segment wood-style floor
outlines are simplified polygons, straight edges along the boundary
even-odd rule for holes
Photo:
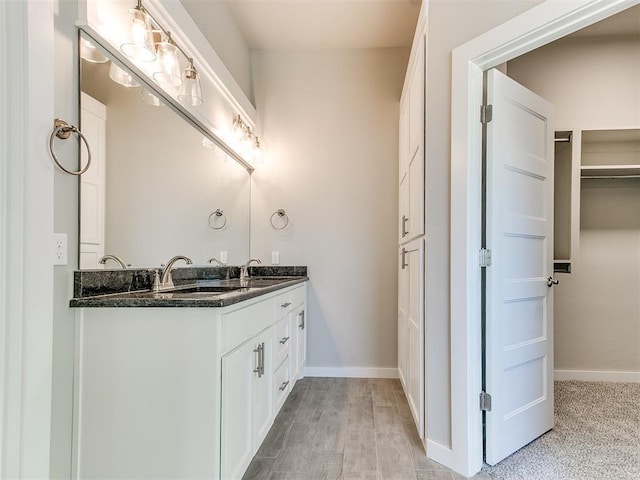
[[[426,457],[399,380],[382,379],[306,378],[298,381],[275,421],[264,442],[248,468],[243,480],[450,480],[465,478]],[[487,474],[482,473],[473,478],[491,479]]]

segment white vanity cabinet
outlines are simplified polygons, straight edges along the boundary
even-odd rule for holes
[[[268,432],[279,409],[284,402],[294,382],[292,357],[300,337],[292,329],[293,301],[298,302],[298,308],[306,308],[306,284],[298,284],[226,307],[186,308],[83,308],[77,310],[74,421],[73,478],[148,479],[163,478],[240,479]],[[280,301],[284,294],[290,301],[286,309],[282,309]]]

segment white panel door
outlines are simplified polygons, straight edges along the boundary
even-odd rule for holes
[[[486,315],[486,390],[492,397],[491,411],[486,413],[486,462],[492,466],[553,427],[553,317],[552,290],[547,284],[547,278],[553,275],[553,172],[554,133],[552,124],[553,106],[496,70],[491,70],[488,75],[488,103],[492,105],[493,118],[487,125],[487,246],[492,251],[492,265],[487,268]]]

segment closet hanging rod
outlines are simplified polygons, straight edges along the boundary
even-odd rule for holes
[[[560,143],[570,143],[571,141],[571,136],[567,136],[569,137],[555,138],[554,137],[554,141]]]
[[[590,176],[584,175],[580,177],[583,179],[617,179],[636,178],[640,178],[640,174],[631,174],[627,175],[594,175]]]

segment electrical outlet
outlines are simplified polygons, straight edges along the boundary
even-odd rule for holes
[[[228,260],[228,251],[221,251],[220,254],[220,261],[225,265],[227,264]]]
[[[54,246],[53,265],[67,265],[67,234],[53,234],[53,240]]]
[[[274,265],[279,265],[280,261],[279,252],[277,251],[273,251],[271,254],[271,264]]]

